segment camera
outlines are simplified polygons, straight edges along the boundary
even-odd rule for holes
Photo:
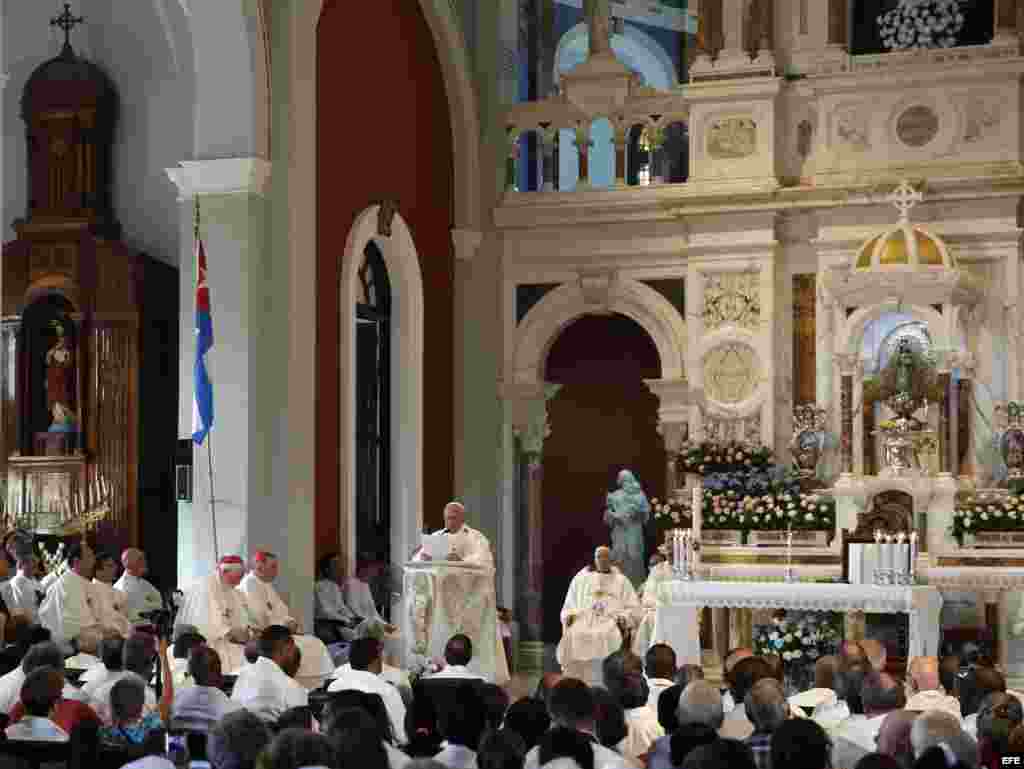
[[[158,639],[164,639],[171,640],[173,632],[173,623],[172,614],[168,609],[160,608],[146,612],[142,612],[138,615],[153,625]]]

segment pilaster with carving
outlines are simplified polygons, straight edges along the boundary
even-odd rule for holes
[[[558,393],[560,385],[541,383],[519,384],[504,383],[501,389],[507,410],[507,418],[518,441],[520,455],[525,462],[527,475],[525,493],[527,514],[525,547],[527,564],[524,596],[523,641],[538,642],[542,640],[543,616],[542,596],[543,580],[542,530],[543,525],[542,492],[543,471],[542,464],[544,442],[550,433],[546,403]]]
[[[853,473],[853,379],[858,360],[856,354],[850,353],[841,353],[834,356],[838,367],[841,379],[840,388],[840,411],[841,433],[840,437],[841,473]]]
[[[936,351],[939,384],[942,392],[939,404],[939,422],[938,427],[940,472],[950,472],[953,465],[951,453],[951,400],[950,396],[951,382],[951,372],[954,362],[954,354],[950,351]]]

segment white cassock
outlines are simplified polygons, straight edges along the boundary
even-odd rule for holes
[[[99,640],[103,634],[101,622],[93,607],[93,598],[90,583],[73,571],[69,570],[51,584],[39,610],[39,622],[50,631],[55,641],[66,643],[86,635],[94,642]]]
[[[144,623],[148,621],[141,617],[141,613],[148,612],[162,608],[163,604],[160,592],[149,582],[142,578],[133,576],[125,572],[112,586],[126,595],[124,613],[132,624]]]
[[[263,581],[253,572],[249,572],[242,580],[238,588],[246,598],[250,620],[255,627],[262,630],[272,625],[286,626],[294,620],[287,606],[276,591],[271,583]],[[301,663],[295,679],[310,689],[320,687],[333,672],[335,667],[324,643],[314,636],[295,634],[294,639],[301,654]]]
[[[235,588],[225,586],[221,581],[219,575],[215,573],[196,582],[185,594],[184,599],[175,619],[175,635],[181,625],[191,625],[197,628],[210,647],[217,651],[225,674],[234,675],[245,665],[244,646],[229,641],[228,636],[233,630],[244,631],[250,626],[245,596]]]
[[[443,534],[447,535],[450,552],[456,553],[462,562],[474,565],[494,567],[494,559],[489,541],[486,536],[479,531],[464,524],[457,533],[450,533],[446,528],[436,531],[434,535]],[[422,560],[422,551],[415,553],[414,559]]]
[[[641,607],[636,615],[637,627],[633,639],[633,652],[638,656],[643,657],[652,644],[656,616],[657,600],[657,590],[660,583],[674,578],[671,564],[667,562],[661,562],[651,569],[647,580],[638,596]]]
[[[0,595],[9,611],[18,610],[24,611],[32,623],[36,622],[40,602],[39,597],[44,591],[37,580],[21,574],[17,575],[0,586]]]
[[[639,605],[635,591],[629,579],[614,566],[608,573],[601,573],[590,567],[586,567],[575,575],[570,584],[561,613],[563,633],[556,652],[556,658],[566,675],[580,679],[591,685],[602,684],[601,664],[606,657],[621,648],[623,639],[616,620],[623,619],[631,625]],[[570,617],[574,618],[572,625],[566,626]]]
[[[90,585],[93,598],[93,609],[102,626],[116,629],[122,636],[126,637],[131,634],[132,625],[123,612],[126,599],[125,595],[110,585],[94,579]]]
[[[357,615],[363,618],[368,627],[373,626],[381,626],[389,624],[380,615],[375,604],[370,587],[366,582],[356,577],[347,577],[343,589],[343,601]],[[389,657],[401,654],[400,645],[401,640],[398,631],[389,634],[385,633],[383,640],[385,652]]]

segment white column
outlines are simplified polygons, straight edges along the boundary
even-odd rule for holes
[[[720,61],[745,58],[744,46],[744,34],[747,0],[722,0],[723,48],[719,56]]]

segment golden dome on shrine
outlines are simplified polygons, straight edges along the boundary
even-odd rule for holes
[[[856,270],[921,269],[935,268],[953,269],[957,267],[955,258],[943,240],[920,226],[909,222],[909,211],[921,198],[921,193],[913,189],[908,183],[903,182],[890,197],[900,212],[900,221],[892,228],[868,240],[859,250],[854,264]]]

